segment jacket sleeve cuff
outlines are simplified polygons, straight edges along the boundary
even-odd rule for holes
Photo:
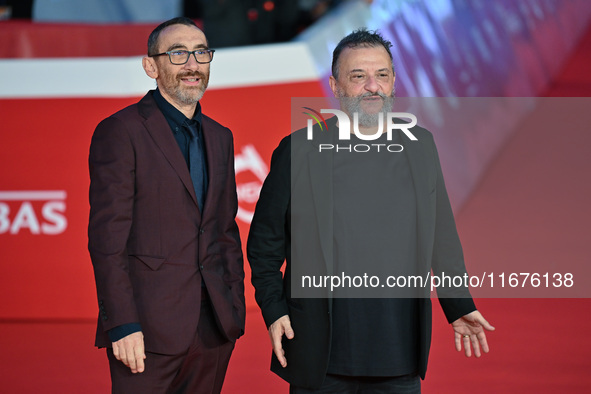
[[[289,309],[286,303],[284,302],[279,302],[267,307],[262,310],[263,318],[265,322],[267,328],[282,316],[289,315]]]
[[[116,342],[121,339],[133,333],[141,331],[141,325],[135,322],[121,325],[113,328],[108,331],[108,335],[111,342]]]
[[[441,305],[447,320],[450,324],[463,316],[476,310],[477,309],[472,298],[440,298],[439,301]]]

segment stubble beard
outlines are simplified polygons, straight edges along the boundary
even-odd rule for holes
[[[208,85],[209,77],[209,73],[205,74],[199,71],[193,72],[185,72],[169,77],[166,82],[165,89],[170,93],[168,94],[180,103],[187,105],[193,105],[200,101],[203,96]],[[200,85],[195,87],[189,86],[183,86],[182,78],[186,78],[195,77],[200,79],[201,83]]]

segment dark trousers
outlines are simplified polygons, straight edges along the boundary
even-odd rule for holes
[[[143,373],[132,374],[130,369],[114,357],[111,348],[107,349],[107,354],[109,361],[113,394],[129,394],[140,393],[167,394],[178,393],[213,394],[220,393],[234,343],[228,341],[220,332],[216,323],[214,313],[208,301],[204,301],[201,307],[201,314],[196,335],[193,343],[185,354],[171,356],[146,352],[145,369]]]
[[[421,394],[421,386],[420,377],[416,374],[406,375],[398,377],[356,377],[328,374],[325,379],[321,387],[317,389],[307,389],[294,386],[290,386],[290,394],[332,394],[336,393],[343,394]]]

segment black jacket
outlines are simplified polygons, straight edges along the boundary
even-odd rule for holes
[[[319,153],[317,135],[333,143],[338,130],[335,117],[327,120],[329,132],[315,133],[315,141],[307,141],[305,129],[284,138],[273,153],[270,172],[264,183],[251,225],[247,247],[248,258],[251,268],[256,300],[260,307],[267,327],[282,316],[289,315],[295,335],[292,340],[282,339],[288,365],[284,369],[272,355],[271,370],[290,383],[302,387],[315,388],[321,385],[328,367],[331,338],[331,303],[329,297],[307,298],[292,298],[291,280],[294,269],[292,261],[302,248],[323,258],[325,264],[318,264],[319,272],[327,273],[328,262],[332,262],[333,245],[331,191],[332,156],[326,152]],[[418,259],[422,272],[433,270],[433,274],[462,275],[466,272],[462,250],[441,170],[439,159],[431,132],[415,126],[412,131],[419,141],[411,141],[403,136],[402,144],[409,163],[416,194],[417,218]],[[439,300],[449,323],[476,309],[467,288],[439,290]],[[431,303],[427,289],[419,301],[420,351],[419,358],[419,373],[423,379],[426,373],[431,337]],[[300,193],[309,194],[314,209],[306,209],[297,201],[292,201],[292,187]],[[285,275],[280,269],[286,260]]]

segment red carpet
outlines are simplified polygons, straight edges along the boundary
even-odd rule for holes
[[[555,261],[559,268],[561,262],[577,260],[589,262],[588,242],[591,219],[588,148],[591,144],[591,134],[585,131],[585,127],[562,129],[524,127],[506,146],[458,217],[458,225],[468,262],[479,261],[491,267],[500,267],[526,259],[534,272],[537,261]],[[479,359],[468,359],[454,350],[453,335],[439,307],[435,304],[433,342],[428,374],[422,392],[439,394],[452,393],[586,393],[591,391],[590,359],[591,299],[489,299],[477,301],[478,307],[497,330],[488,336],[491,353]],[[107,393],[110,387],[106,358],[103,352],[92,348],[94,322],[33,322],[1,321],[0,326],[1,350],[0,355],[1,391],[7,393]],[[287,392],[287,385],[269,371],[270,344],[258,310],[252,308],[247,315],[247,335],[239,341],[228,371],[223,393],[271,394]],[[590,96],[591,78],[588,68],[591,63],[591,32],[587,32],[578,50],[549,89],[545,96]]]

